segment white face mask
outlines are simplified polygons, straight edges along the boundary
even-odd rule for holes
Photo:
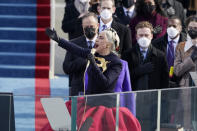
[[[170,38],[175,38],[179,32],[176,28],[172,27],[168,27],[170,28],[167,28],[167,33]]]
[[[82,3],[89,2],[89,0],[78,0]]]
[[[105,9],[103,11],[102,9],[100,16],[105,20],[107,20],[111,18],[112,17],[112,13],[109,11],[111,10]]]
[[[138,42],[140,47],[143,48],[148,48],[151,42],[151,40],[145,37],[142,37],[138,39],[137,42]]]

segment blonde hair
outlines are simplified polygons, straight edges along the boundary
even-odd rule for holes
[[[111,1],[114,7],[115,7],[115,1],[113,0],[100,0],[100,4],[101,6],[102,2],[107,1]]]
[[[111,50],[113,53],[118,54],[119,52],[119,44],[120,40],[118,35],[116,31],[112,28],[108,28],[103,31],[104,33],[105,31],[105,34],[108,40],[112,45]]]
[[[147,21],[142,21],[138,23],[135,28],[136,31],[136,33],[139,28],[149,28],[153,34],[154,29],[153,31],[153,27],[151,23]]]

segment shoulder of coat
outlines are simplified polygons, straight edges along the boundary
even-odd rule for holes
[[[184,50],[184,49],[186,42],[180,42],[177,46],[177,50]]]

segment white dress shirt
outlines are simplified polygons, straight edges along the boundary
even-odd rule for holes
[[[124,7],[123,8],[125,14],[127,17],[127,11],[130,18],[132,17],[134,12],[135,6],[133,6],[129,9],[128,9]]]
[[[111,28],[111,26],[113,19],[109,22],[106,24],[104,24],[101,18],[100,19],[100,24],[99,29],[99,33],[102,31],[103,27],[103,25],[107,25],[106,26],[106,28]]]
[[[86,37],[86,41],[88,44],[88,41],[92,41],[93,42],[92,45],[92,49],[94,47],[97,37],[97,35],[95,35],[95,37],[91,40]],[[88,46],[89,48],[89,45]]]
[[[144,57],[145,60],[147,54],[148,48],[144,49],[143,50],[140,46],[140,51]],[[142,53],[143,52],[145,53]]]

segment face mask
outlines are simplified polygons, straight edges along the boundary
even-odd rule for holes
[[[137,43],[138,42],[140,47],[144,48],[148,48],[151,42],[151,40],[145,37],[141,37],[140,39],[138,39]]]
[[[148,2],[146,3],[145,4],[144,11],[150,14],[154,11],[156,7],[154,6],[156,5],[152,5],[152,4]]]
[[[105,9],[101,11],[101,14],[100,14],[103,19],[106,20],[110,19],[112,17],[112,13],[109,11],[111,10]]]
[[[191,29],[187,31],[189,32],[188,33],[191,38],[192,39],[196,39],[197,37],[197,30]]]
[[[94,37],[96,34],[96,29],[92,27],[85,27],[84,30],[85,36],[89,39],[95,38]]]
[[[90,1],[88,0],[78,0],[82,3],[84,3]]]
[[[174,38],[178,35],[179,31],[177,29],[173,27],[169,27],[168,29],[167,27],[167,33],[170,38]]]
[[[134,0],[123,0],[122,3],[125,8],[129,8],[130,7],[134,4]]]

